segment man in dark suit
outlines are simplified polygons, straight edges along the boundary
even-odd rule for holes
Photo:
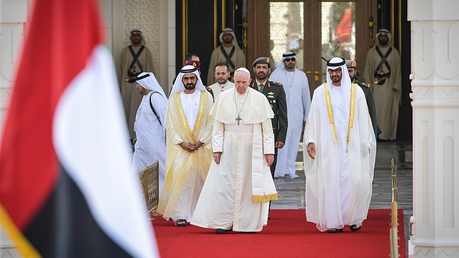
[[[256,79],[250,85],[250,87],[261,92],[266,96],[271,107],[274,113],[274,118],[272,119],[273,131],[275,138],[275,152],[274,161],[270,168],[273,178],[276,165],[278,149],[281,149],[284,145],[286,137],[288,124],[287,113],[287,108],[285,91],[280,83],[269,81],[268,78],[271,71],[271,59],[267,57],[258,57],[253,63],[253,69]]]

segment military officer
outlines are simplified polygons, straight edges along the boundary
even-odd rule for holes
[[[268,78],[271,71],[271,59],[267,57],[258,57],[253,63],[253,69],[256,79],[250,85],[250,87],[263,93],[267,98],[271,106],[274,113],[274,118],[272,119],[273,131],[275,138],[275,152],[274,161],[270,168],[273,178],[276,165],[278,149],[281,149],[284,145],[286,137],[288,124],[287,113],[286,95],[282,86],[280,83],[269,81]]]
[[[365,95],[369,113],[372,123],[373,129],[376,137],[378,135],[377,118],[376,111],[375,102],[372,89],[370,88],[370,84],[361,81],[357,81],[360,74],[360,70],[359,72],[356,67],[356,62],[351,60],[346,60],[346,64],[351,81],[351,82],[359,85],[363,91]]]

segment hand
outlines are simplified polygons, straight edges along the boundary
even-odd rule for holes
[[[216,164],[219,164],[220,162],[220,160],[222,152],[215,152],[214,154],[213,152],[213,157]]]
[[[275,145],[276,148],[281,149],[283,148],[284,144],[283,142],[276,142]]]
[[[197,142],[193,145],[195,149],[196,150],[205,144],[199,141]]]
[[[394,92],[399,91],[395,88],[393,88],[393,90]]]
[[[307,151],[309,155],[311,158],[312,159],[314,160],[315,158],[316,153],[315,144],[311,142],[312,143],[309,143],[307,147]]]
[[[183,142],[178,145],[183,149],[188,152],[193,152],[197,149],[193,146],[195,145],[190,145],[189,143]]]
[[[268,164],[268,166],[271,166],[273,164],[274,160],[274,154],[265,154],[265,158]]]

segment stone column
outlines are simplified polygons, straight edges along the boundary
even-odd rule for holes
[[[413,134],[413,198],[412,237],[409,245],[410,249],[410,257],[459,257],[459,166],[455,166],[459,161],[459,15],[459,0],[408,0],[408,19],[411,23],[412,47],[411,61],[412,65],[412,78]]]

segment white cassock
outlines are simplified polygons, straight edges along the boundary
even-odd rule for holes
[[[249,88],[244,95],[238,94],[233,88],[221,93],[216,100],[210,115],[215,117],[212,138],[213,152],[222,152],[220,164],[212,163],[196,207],[191,224],[206,228],[213,228],[232,229],[236,231],[261,231],[263,226],[267,224],[269,200],[277,200],[277,193],[264,154],[274,154],[274,138],[271,121],[273,114],[272,110],[263,94]],[[238,115],[235,98],[240,111],[243,106],[240,116],[242,119],[238,126],[235,119]]]
[[[278,150],[277,162],[274,176],[281,177],[288,175],[291,177],[298,177],[295,173],[295,163],[298,151],[299,144],[303,127],[303,121],[306,121],[309,111],[311,101],[308,80],[304,72],[297,69],[293,72],[289,72],[282,68],[279,68],[274,71],[270,77],[270,81],[281,82],[286,95],[287,108],[288,124],[287,133],[284,147]]]
[[[134,129],[137,136],[137,140],[134,149],[133,163],[132,164],[131,171],[136,172],[155,161],[158,160],[159,164],[159,192],[160,194],[165,178],[166,145],[165,142],[165,121],[167,105],[167,99],[159,94],[152,91],[150,93],[144,96],[140,105],[137,111],[134,125]],[[159,120],[152,110],[150,104],[150,96],[152,105],[159,118]]]
[[[214,97],[215,101],[216,99],[220,93],[231,88],[234,88],[235,84],[232,82],[229,81],[229,80],[224,84],[222,85],[218,83],[219,82],[213,84],[209,86],[212,90]]]
[[[306,178],[306,216],[308,221],[316,223],[319,230],[324,231],[328,229],[342,228],[346,225],[355,225],[360,226],[367,215],[371,198],[374,167],[376,151],[376,142],[363,91],[358,86],[352,85],[355,95],[354,102],[351,93],[350,104],[346,104],[344,94],[350,94],[341,91],[343,87],[327,86],[323,84],[314,91],[311,107],[304,133],[304,166]],[[315,160],[311,159],[306,151],[309,142],[315,142],[316,152]],[[330,89],[330,95],[326,95],[326,88]]]

